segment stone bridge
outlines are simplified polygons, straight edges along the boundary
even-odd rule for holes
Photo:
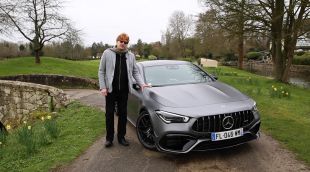
[[[21,123],[31,117],[31,112],[38,111],[53,111],[68,104],[69,100],[65,93],[60,89],[54,87],[43,85],[38,84],[15,81],[0,80],[0,127],[9,124],[13,127]]]

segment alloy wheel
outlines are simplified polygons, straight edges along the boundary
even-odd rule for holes
[[[139,140],[141,144],[145,147],[149,149],[155,149],[154,133],[151,121],[150,115],[146,112],[142,112],[139,117],[137,121],[136,129],[138,137]]]

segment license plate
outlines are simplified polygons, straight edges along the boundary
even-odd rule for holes
[[[243,134],[243,128],[239,128],[239,129],[232,130],[221,132],[212,132],[211,135],[211,140],[214,141],[218,141],[223,140],[230,139],[242,136]]]

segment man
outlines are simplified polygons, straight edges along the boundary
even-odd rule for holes
[[[125,146],[129,146],[128,142],[125,138],[126,131],[127,115],[127,107],[128,93],[131,92],[134,77],[136,83],[140,85],[142,90],[145,87],[149,87],[144,82],[137,68],[134,54],[128,51],[127,47],[129,42],[129,37],[126,33],[122,33],[117,37],[116,42],[116,47],[108,49],[104,51],[100,62],[98,74],[100,87],[100,91],[101,95],[105,96],[106,100],[106,131],[107,133],[106,138],[105,147],[110,147],[113,145],[114,133],[114,121],[115,103],[117,103],[118,122],[117,133],[118,141],[121,145]]]

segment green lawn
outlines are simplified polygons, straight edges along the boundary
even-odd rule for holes
[[[60,130],[60,135],[57,139],[53,139],[51,144],[48,144],[40,147],[33,155],[26,154],[25,147],[18,143],[18,129],[10,130],[10,134],[7,138],[7,143],[4,145],[0,145],[0,172],[11,171],[27,171],[31,172],[36,171],[48,171],[52,168],[69,163],[73,160],[89,147],[97,139],[104,134],[105,126],[104,113],[100,110],[84,106],[78,103],[71,103],[67,109],[61,109],[56,118],[57,123]],[[42,130],[42,121],[38,120],[35,124],[26,124],[32,126],[31,130],[37,131]]]
[[[297,157],[310,165],[310,90],[294,86],[283,84],[262,76],[260,76],[236,69],[227,67],[221,67],[215,70],[211,68],[206,70],[217,74],[220,81],[227,83],[235,87],[251,97],[256,101],[261,114],[262,126],[263,131],[279,141],[286,147],[296,153]],[[98,113],[90,118],[95,121],[86,124],[89,128],[85,130],[84,124],[84,120],[90,120],[88,112],[74,108],[69,108],[67,112],[71,115],[64,115],[60,117],[62,125],[70,128],[67,135],[66,131],[62,137],[58,140],[49,147],[41,151],[34,157],[13,160],[13,155],[8,159],[0,161],[0,171],[6,171],[14,166],[20,166],[20,169],[29,169],[28,171],[35,169],[47,169],[56,165],[68,162],[76,156],[92,142],[98,135],[101,131],[102,133],[104,126],[99,125],[103,123],[103,115]],[[8,75],[40,73],[57,74],[97,78],[99,60],[91,61],[71,61],[47,57],[42,57],[42,64],[38,65],[34,64],[34,59],[31,57],[26,57],[0,61],[0,76]],[[281,86],[284,91],[289,93],[289,96],[280,98],[270,96],[274,88],[281,91]],[[92,133],[90,128],[96,126],[97,130],[97,134]],[[73,146],[79,142],[84,145],[78,148]],[[37,164],[32,167],[28,164]],[[56,151],[58,149],[67,151]],[[48,152],[50,148],[53,152]]]
[[[34,57],[22,57],[20,58],[15,58],[7,60],[0,60],[0,76],[10,75],[25,74],[59,74],[71,76],[83,77],[87,77],[95,79],[98,78],[97,75],[99,63],[99,60],[83,61],[74,61],[55,58],[47,57],[41,57],[41,64],[34,64]]]
[[[233,86],[254,99],[257,103],[261,115],[262,129],[265,133],[269,134],[274,138],[278,140],[286,147],[296,153],[298,158],[303,160],[310,166],[310,89],[302,88],[295,86],[283,84],[270,79],[230,67],[221,67],[218,69],[207,68],[206,70],[210,72],[218,75],[220,81],[227,83]],[[285,93],[289,91],[289,95],[281,98],[275,97],[271,97],[271,92],[275,93],[274,88],[277,88],[277,92],[281,91],[281,86]]]

